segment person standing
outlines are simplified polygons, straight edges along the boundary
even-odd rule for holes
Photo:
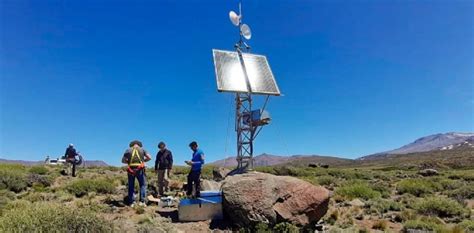
[[[198,148],[198,143],[194,141],[189,144],[190,149],[193,151],[192,158],[192,160],[184,162],[187,164],[192,167],[191,168],[190,172],[187,177],[187,195],[192,197],[193,185],[195,185],[195,193],[194,198],[200,197],[200,178],[202,165],[204,164],[204,155],[203,151]]]
[[[65,166],[65,173],[68,174],[72,166],[72,172],[71,172],[73,177],[76,177],[76,156],[78,156],[78,154],[72,143],[70,143],[65,152],[64,157],[66,161]]]
[[[164,142],[160,142],[158,145],[159,150],[156,156],[155,167],[155,171],[157,172],[158,178],[159,194],[160,196],[164,196],[164,191],[168,192],[169,190],[169,178],[173,163],[173,161],[172,152],[166,148],[166,144]]]
[[[146,206],[145,202],[146,190],[145,163],[151,160],[151,158],[147,151],[143,149],[143,146],[141,142],[137,140],[133,140],[135,141],[130,142],[129,147],[125,152],[122,158],[122,163],[129,165],[127,169],[128,177],[128,202],[133,208],[135,203],[134,194],[135,178],[139,181],[140,199],[139,206]]]

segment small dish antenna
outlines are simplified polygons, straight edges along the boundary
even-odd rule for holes
[[[240,20],[241,16],[239,16],[236,12],[232,11],[229,12],[229,17],[233,25],[238,26],[240,25]]]
[[[240,28],[242,35],[245,39],[250,40],[252,35],[250,28],[247,24],[242,24]]]

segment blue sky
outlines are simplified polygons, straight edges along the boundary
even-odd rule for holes
[[[237,29],[228,21],[228,10],[237,10],[237,0],[205,1],[39,1],[0,1],[0,157],[10,159],[41,160],[46,155],[62,155],[68,143],[73,142],[87,159],[100,159],[117,166],[129,141],[139,138],[154,156],[159,140],[167,142],[179,164],[190,157],[188,142],[197,140],[210,162],[235,153],[235,134],[233,130],[232,95],[217,92],[211,50],[215,48],[232,50],[237,38]],[[295,154],[321,154],[351,158],[395,148],[429,134],[454,131],[474,132],[474,3],[470,1],[267,1],[249,0],[244,2],[244,21],[252,27],[253,37],[250,42],[254,53],[267,55],[284,97],[272,98],[268,108],[273,117],[272,123],[263,130],[256,142],[256,154],[267,153],[282,155]]]

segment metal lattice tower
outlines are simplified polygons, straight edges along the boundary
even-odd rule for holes
[[[229,16],[232,23],[239,28],[240,35],[239,40],[235,45],[235,52],[219,50],[213,50],[214,61],[218,91],[235,93],[235,129],[237,136],[237,160],[238,164],[237,171],[242,172],[253,169],[253,154],[254,150],[253,143],[263,126],[268,124],[270,121],[269,113],[264,110],[270,95],[280,96],[280,92],[273,75],[267,60],[265,56],[250,53],[250,47],[247,43],[251,36],[251,32],[248,25],[242,23],[242,4],[240,0],[239,5],[239,15],[233,11],[229,11]],[[266,95],[265,103],[262,109],[253,110],[253,94],[258,95]]]

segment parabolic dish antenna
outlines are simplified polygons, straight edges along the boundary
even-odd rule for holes
[[[240,17],[236,12],[232,11],[229,12],[229,17],[233,25],[238,26],[239,26],[240,22]]]
[[[243,24],[240,29],[241,29],[242,34],[245,39],[250,40],[252,35],[250,28],[247,24]]]

